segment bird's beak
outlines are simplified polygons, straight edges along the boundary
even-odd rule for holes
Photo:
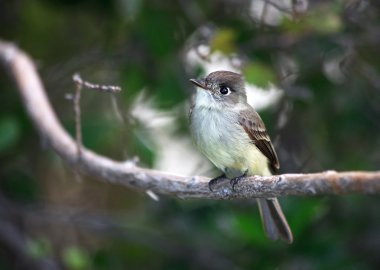
[[[206,87],[206,83],[204,79],[190,79],[189,81],[198,87],[202,88],[203,89],[208,90],[207,85]]]

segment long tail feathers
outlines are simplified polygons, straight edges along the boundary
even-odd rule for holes
[[[257,199],[258,204],[260,212],[262,222],[265,232],[269,239],[273,240],[277,240],[279,239],[283,240],[289,244],[293,242],[293,236],[289,226],[283,213],[280,205],[277,198],[265,199]]]

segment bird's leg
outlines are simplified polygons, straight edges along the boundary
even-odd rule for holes
[[[208,184],[210,191],[213,191],[213,186],[214,186],[221,180],[225,179],[226,177],[225,173],[223,173],[223,174],[217,177],[210,180]]]
[[[235,189],[234,189],[236,184],[243,178],[246,177],[248,170],[247,170],[241,175],[231,179],[230,182],[231,185],[232,187],[233,192]]]

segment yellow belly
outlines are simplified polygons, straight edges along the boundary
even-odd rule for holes
[[[243,140],[237,143],[235,142],[231,145],[222,147],[219,145],[212,146],[208,145],[207,147],[201,148],[201,150],[210,161],[218,168],[226,173],[228,177],[235,177],[244,174],[245,172],[249,175],[253,176],[254,175],[267,176],[271,175],[267,159],[255,145],[249,142]],[[234,171],[234,174],[229,176],[227,171]]]
[[[266,157],[252,144],[243,152],[244,154],[238,157],[236,157],[233,163],[227,165],[227,167],[236,170],[243,172],[247,172],[247,175],[254,175],[267,176],[271,175],[271,173],[268,165],[268,161]]]

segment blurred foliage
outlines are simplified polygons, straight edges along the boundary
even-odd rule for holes
[[[232,29],[218,29],[212,38],[210,42],[210,47],[212,51],[219,51],[226,54],[235,52],[236,50],[234,43],[236,32]]]
[[[35,240],[32,240],[27,242],[27,250],[31,257],[36,259],[40,259],[50,255],[51,251],[51,247],[49,241],[46,239],[39,239]]]
[[[255,85],[259,87],[267,87],[269,82],[270,83],[276,83],[276,79],[275,74],[271,68],[266,66],[267,65],[257,62],[249,64],[243,69],[243,74],[247,82]]]
[[[299,21],[289,19],[285,19],[282,26],[286,32],[291,33],[297,34],[309,32],[319,32],[319,34],[330,34],[335,33],[342,30],[342,18],[339,16],[342,12],[342,4],[337,1],[334,3],[326,4],[322,4],[316,7],[306,14],[306,16]]]
[[[275,141],[283,172],[306,172],[326,170],[378,170],[380,162],[380,40],[379,36],[380,6],[377,1],[363,0],[339,1],[309,1],[308,8],[295,14],[291,7],[274,12],[270,2],[282,6],[289,2],[307,3],[304,1],[232,1],[56,0],[15,0],[0,2],[0,38],[15,42],[34,58],[53,106],[64,125],[72,135],[74,130],[72,100],[66,98],[74,89],[71,79],[72,74],[79,71],[85,79],[99,83],[119,84],[125,90],[115,97],[84,91],[82,101],[82,113],[84,144],[93,150],[119,160],[139,157],[141,166],[153,166],[159,154],[155,139],[160,134],[153,127],[131,115],[132,108],[142,92],[161,110],[172,111],[178,118],[174,134],[188,137],[185,121],[186,111],[180,109],[190,96],[192,88],[187,79],[198,75],[203,66],[189,64],[185,55],[188,49],[199,44],[208,44],[211,52],[220,52],[226,56],[239,56],[244,62],[243,72],[248,82],[264,88],[271,82],[284,90],[284,96],[278,104],[260,112]],[[157,203],[143,194],[108,184],[102,184],[78,175],[61,162],[46,146],[31,125],[9,78],[2,72],[0,76],[0,205],[0,269],[25,269],[25,260],[31,265],[46,259],[54,260],[64,269],[374,269],[380,268],[380,213],[378,196],[337,196],[310,198],[282,198],[283,207],[295,236],[294,244],[273,243],[266,239],[262,230],[256,205],[253,201],[219,202],[193,200],[183,201],[162,196]],[[266,5],[258,17],[252,18],[252,4]],[[15,231],[10,235],[3,224],[10,224]],[[270,16],[280,16],[272,23],[266,23]],[[21,243],[21,253],[12,242]]]
[[[0,152],[3,152],[12,147],[12,145],[16,144],[20,136],[20,129],[17,119],[15,119],[11,117],[4,117],[0,119]]]
[[[73,270],[90,269],[90,261],[85,251],[80,248],[76,247],[69,247],[64,250],[63,255],[63,261],[67,268],[68,269]]]

